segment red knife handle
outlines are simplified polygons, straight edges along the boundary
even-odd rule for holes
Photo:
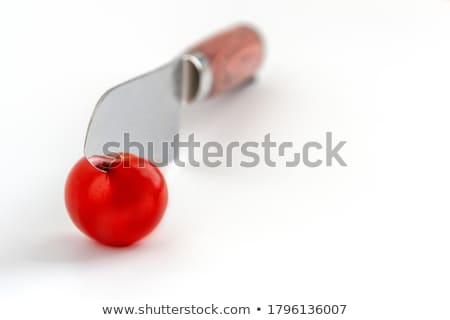
[[[263,44],[262,39],[259,33],[251,27],[244,25],[239,25],[206,39],[189,50],[185,57],[192,62],[198,73],[196,77],[189,77],[196,82],[197,88],[194,84],[195,92],[195,100],[198,100],[200,94],[198,89],[203,85],[203,97],[212,96],[232,90],[252,78],[255,74],[261,64],[263,56]],[[191,96],[188,100],[194,100],[191,91]],[[198,59],[196,64],[194,59]]]

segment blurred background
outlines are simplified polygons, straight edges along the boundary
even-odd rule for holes
[[[448,151],[448,125],[450,101],[450,2],[442,0],[395,0],[361,1],[352,0],[204,1],[18,1],[0,2],[0,130],[2,141],[0,192],[0,315],[5,319],[37,317],[74,319],[101,316],[101,305],[194,305],[246,305],[264,310],[251,316],[265,319],[268,304],[348,304],[342,319],[443,319],[448,318],[449,256]],[[204,167],[166,168],[170,200],[164,219],[155,232],[135,246],[124,249],[106,248],[88,239],[73,226],[65,210],[63,194],[65,180],[70,168],[82,155],[84,136],[91,112],[102,93],[112,86],[162,65],[205,36],[237,22],[250,22],[264,34],[267,53],[257,80],[245,90],[183,110],[181,134],[194,133],[201,141],[259,141],[269,132],[275,141],[291,141],[300,148],[306,141],[324,141],[327,130],[338,140],[347,140],[341,154],[349,166],[278,168]]]

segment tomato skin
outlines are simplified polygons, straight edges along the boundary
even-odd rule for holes
[[[167,186],[164,178],[159,169],[147,161],[130,154],[119,154],[116,163],[104,173],[92,166],[85,157],[80,159],[72,169],[68,176],[65,187],[65,203],[70,217],[76,226],[85,234],[103,244],[111,246],[127,246],[143,238],[155,228],[161,220],[167,205],[168,195]]]

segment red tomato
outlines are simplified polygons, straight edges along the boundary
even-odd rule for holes
[[[168,196],[166,183],[159,169],[147,161],[130,154],[119,154],[115,163],[109,167],[105,166],[106,173],[95,168],[84,158],[80,159],[70,172],[66,182],[65,191],[65,200],[67,209],[72,220],[81,231],[92,238],[106,245],[115,246],[127,246],[141,239],[153,230],[159,223],[167,205]]]

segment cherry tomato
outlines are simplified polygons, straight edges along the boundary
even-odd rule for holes
[[[65,203],[71,219],[80,230],[90,237],[106,245],[115,246],[127,246],[141,239],[153,230],[159,223],[164,213],[167,203],[168,195],[166,183],[159,169],[147,161],[131,154],[118,154],[114,162],[103,161],[102,165],[105,172],[100,171],[89,163],[86,158],[80,159],[71,170],[67,179],[65,189]]]

